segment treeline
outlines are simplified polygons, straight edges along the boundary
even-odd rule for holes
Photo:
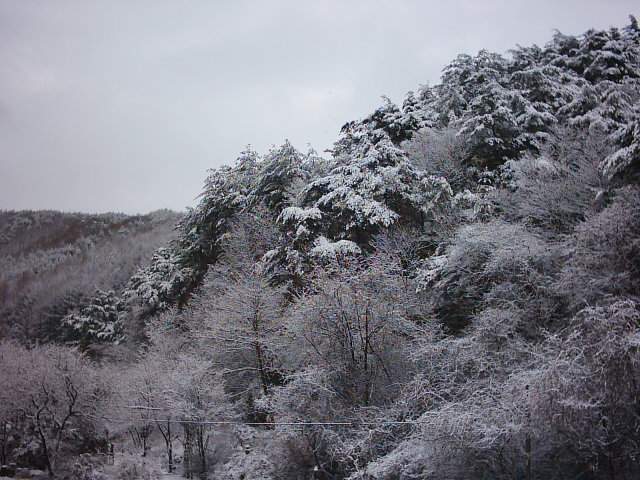
[[[199,204],[179,221],[177,238],[156,251],[150,263],[136,271],[112,300],[94,298],[93,304],[117,303],[147,326],[135,357],[91,367],[101,386],[100,403],[87,402],[95,411],[73,415],[74,421],[93,418],[94,432],[106,426],[113,441],[135,446],[146,459],[153,445],[163,449],[165,467],[192,476],[238,479],[580,478],[603,479],[635,478],[639,475],[640,247],[640,28],[632,16],[629,26],[575,36],[558,34],[544,47],[518,47],[506,57],[484,51],[475,56],[460,55],[444,69],[441,84],[408,94],[401,108],[388,101],[369,117],[345,124],[329,160],[286,143],[262,156],[247,149],[233,165],[210,172]],[[50,466],[60,450],[47,447],[59,432],[55,413],[50,413],[35,448]],[[38,429],[37,414],[14,402],[7,413],[24,439]],[[31,355],[50,355],[5,343],[2,370],[20,370]],[[102,308],[86,308],[79,323],[103,332]],[[40,390],[25,388],[23,396],[39,406]]]

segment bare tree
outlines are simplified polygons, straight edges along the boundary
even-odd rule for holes
[[[72,429],[84,422],[95,425],[101,406],[108,395],[107,385],[102,381],[97,372],[86,359],[71,349],[54,346],[45,346],[30,350],[10,343],[2,343],[0,347],[0,360],[5,377],[0,397],[5,412],[11,412],[23,418],[33,427],[42,452],[45,465],[50,475],[54,476],[57,464],[69,438]]]

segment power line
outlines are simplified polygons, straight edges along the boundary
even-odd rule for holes
[[[427,422],[407,421],[392,421],[370,422],[253,422],[231,421],[213,421],[205,420],[201,421],[195,420],[168,420],[173,423],[202,424],[203,425],[236,425],[259,426],[354,426],[364,426],[395,425],[414,424],[425,423]],[[154,418],[153,422],[166,423],[167,420],[155,420]]]
[[[108,420],[112,422],[133,424],[148,423],[164,424],[169,423],[176,424],[234,426],[238,425],[249,426],[337,426],[349,427],[370,426],[413,425],[425,424],[428,423],[414,420],[400,421],[355,421],[333,422],[317,422],[311,421],[303,422],[251,422],[227,420],[201,420],[159,419],[152,418],[146,419],[126,419],[104,418],[104,420]]]
[[[185,424],[214,425],[235,425],[258,426],[345,426],[349,427],[366,426],[397,425],[405,425],[426,424],[427,422],[414,420],[392,421],[393,420],[370,421],[340,421],[320,422],[316,421],[282,422],[250,422],[227,420],[191,420],[185,419],[181,420],[168,418],[163,420],[150,418],[148,419],[137,419],[133,421],[129,419],[120,420],[123,422],[139,422],[164,423]],[[130,405],[125,408],[133,410],[138,410],[156,412],[167,412],[167,409],[153,407],[134,405]]]

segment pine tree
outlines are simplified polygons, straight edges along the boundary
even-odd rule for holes
[[[637,183],[640,179],[640,109],[636,106],[634,112],[634,117],[625,128],[614,134],[614,139],[620,148],[606,158],[602,164],[602,169],[605,175],[610,179],[619,179],[628,182],[633,182]]]
[[[86,348],[92,343],[117,342],[123,339],[124,334],[122,316],[125,311],[125,307],[121,299],[112,291],[97,290],[94,296],[87,305],[68,315],[63,320],[63,326],[66,331],[65,340],[79,344],[81,348]]]
[[[293,203],[293,199],[307,176],[307,172],[303,168],[304,156],[294,148],[288,140],[282,146],[271,150],[259,164],[256,185],[251,194],[252,202],[261,201],[278,216],[282,210]]]
[[[249,148],[242,152],[233,167],[224,167],[211,171],[206,181],[199,205],[194,209],[190,210],[179,225],[180,235],[177,244],[178,260],[183,271],[188,273],[180,290],[178,304],[183,305],[197,286],[201,284],[209,266],[217,261],[223,250],[221,243],[224,234],[228,231],[231,219],[240,211],[248,205],[258,171],[258,155]]]
[[[429,177],[415,170],[410,164],[404,152],[396,147],[389,141],[382,141],[348,164],[335,167],[329,174],[310,183],[304,191],[304,207],[319,209],[323,220],[320,233],[333,240],[349,239],[367,250],[372,235],[395,224],[412,224],[421,227],[426,216],[439,208],[448,201],[451,191],[446,180],[434,181]]]
[[[495,168],[510,159],[517,158],[526,146],[521,137],[522,130],[519,125],[513,106],[514,97],[513,92],[499,84],[497,80],[493,79],[484,84],[470,103],[469,109],[459,133],[465,136],[469,148],[470,162],[484,167]]]

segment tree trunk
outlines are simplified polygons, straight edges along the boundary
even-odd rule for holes
[[[162,435],[165,442],[165,446],[167,454],[168,460],[168,469],[169,473],[173,473],[173,447],[172,449],[173,440],[171,428],[171,419],[167,417],[166,424],[166,429],[165,431],[160,423],[157,424],[159,430]]]
[[[268,384],[265,370],[263,357],[262,350],[260,344],[256,340],[255,345],[255,349],[257,362],[257,366],[259,374],[261,384],[264,394],[268,394]]]
[[[192,428],[190,424],[183,423],[184,439],[183,446],[184,444],[183,465],[183,475],[188,479],[192,478],[192,461],[193,455],[192,446]]]
[[[206,438],[204,425],[198,425],[196,428],[196,446],[197,446],[200,463],[200,478],[206,478],[207,468],[207,458],[206,458],[208,438]]]

